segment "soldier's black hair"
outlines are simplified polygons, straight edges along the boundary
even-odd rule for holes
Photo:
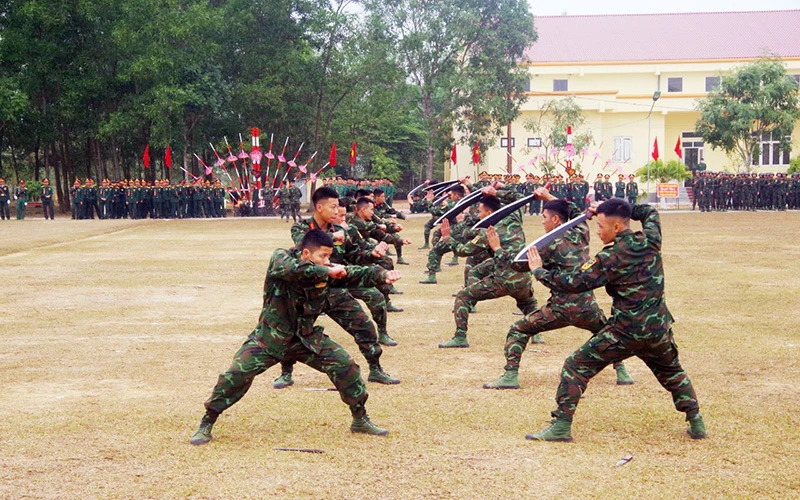
[[[307,232],[298,246],[301,251],[307,249],[312,253],[323,247],[333,248],[334,244],[333,240],[330,234],[318,229],[314,229]]]
[[[345,197],[354,198],[356,193],[356,191],[351,189],[352,190],[347,190],[345,193]]]
[[[463,197],[465,194],[465,190],[461,183],[450,188],[450,191],[455,193],[458,194]]]
[[[342,199],[339,199],[339,207],[347,207],[347,203]]]
[[[373,195],[376,197],[382,194],[385,194],[385,191],[381,189],[377,189],[373,190]]]
[[[373,200],[370,199],[366,197],[362,197],[357,200],[356,205],[356,210],[360,210],[361,209],[368,204],[374,204]]]
[[[630,219],[632,212],[632,206],[626,201],[620,198],[612,198],[606,201],[605,201],[598,206],[596,212],[598,214],[604,214],[608,217],[619,217],[626,220]]]
[[[363,197],[367,197],[372,193],[368,190],[362,189],[358,189],[355,193],[356,200]]]
[[[567,201],[560,199],[548,201],[542,206],[543,210],[547,210],[553,213],[559,217],[561,223],[567,222],[569,219],[569,205]]]
[[[338,193],[334,189],[324,186],[316,189],[312,198],[312,203],[315,207],[321,201],[333,198],[334,199],[339,199]]]
[[[502,205],[500,201],[496,196],[490,195],[485,195],[481,197],[480,202],[486,208],[492,211],[492,212],[496,211],[501,208]]]

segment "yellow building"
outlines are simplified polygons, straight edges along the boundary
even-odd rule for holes
[[[677,144],[687,165],[694,165],[703,157],[710,171],[736,171],[736,159],[728,157],[724,151],[712,149],[697,136],[694,125],[699,116],[695,103],[719,83],[719,78],[737,67],[766,55],[778,56],[784,61],[788,73],[800,82],[800,10],[783,11],[587,16],[546,16],[534,18],[539,39],[528,49],[530,88],[521,115],[510,127],[512,171],[523,175],[526,170],[540,175],[542,171],[530,163],[544,152],[543,138],[535,136],[522,125],[526,120],[537,116],[548,100],[573,97],[584,113],[586,122],[579,132],[590,130],[595,144],[575,145],[577,150],[586,149],[583,160],[576,158],[585,177],[591,181],[598,172],[630,174],[649,161],[656,140],[663,160],[678,159]],[[458,146],[459,166],[450,175],[476,175],[479,170],[506,173],[508,168],[507,139],[505,135],[484,154],[484,162],[476,167],[471,162],[471,146]],[[789,163],[789,152],[779,150],[770,138],[764,138],[761,156],[755,160],[755,171],[775,172],[785,171]],[[800,130],[795,128],[792,157],[800,153]],[[658,101],[652,100],[655,92],[660,91]]]

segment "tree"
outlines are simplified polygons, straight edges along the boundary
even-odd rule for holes
[[[521,66],[525,49],[537,39],[527,1],[517,0],[367,0],[366,7],[372,37],[383,39],[396,48],[397,62],[405,71],[409,79],[419,90],[418,106],[427,132],[426,157],[426,175],[432,178],[436,152],[443,153],[454,128],[462,131],[468,143],[475,137],[492,132],[499,135],[500,127],[512,121],[525,97],[522,92],[528,76],[526,68]]]
[[[540,166],[546,174],[552,173],[556,168],[559,158],[551,156],[551,150],[562,150],[567,144],[567,128],[571,125],[573,132],[573,145],[575,149],[572,153],[578,153],[594,142],[591,130],[581,131],[586,119],[582,110],[573,97],[568,97],[563,99],[546,101],[539,109],[538,114],[524,120],[523,127],[537,136],[541,139],[544,152],[541,156]],[[580,171],[579,166],[575,171]]]
[[[719,87],[711,92],[708,97],[698,101],[697,108],[702,114],[696,123],[696,129],[706,143],[739,156],[748,172],[753,162],[754,154],[758,154],[762,136],[770,134],[780,142],[780,148],[790,149],[790,139],[795,123],[800,117],[800,105],[798,101],[798,83],[788,75],[782,62],[772,58],[763,58],[739,68],[732,74],[722,78]]]
[[[682,181],[692,176],[683,163],[677,160],[669,160],[666,164],[661,159],[653,161],[637,170],[634,174],[645,182],[655,181],[661,183],[665,183],[673,180],[678,181]]]

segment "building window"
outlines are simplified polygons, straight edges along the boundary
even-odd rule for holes
[[[625,162],[631,160],[631,137],[614,137],[614,141],[613,162]]]
[[[668,92],[683,92],[683,82],[682,77],[675,77],[673,78],[668,78],[667,84],[667,88]]]
[[[527,140],[527,144],[529,148],[538,148],[542,146],[542,142],[541,138],[528,138]]]
[[[720,76],[715,76],[713,77],[705,77],[705,91],[710,92],[717,89],[720,83]]]
[[[568,80],[564,79],[554,79],[553,82],[553,91],[568,91]]]
[[[531,90],[531,83],[530,79],[526,79],[523,87],[523,91],[526,92],[530,92]]]
[[[753,156],[754,165],[767,166],[785,166],[789,165],[790,159],[790,151],[781,149],[779,141],[770,134],[763,134],[761,138],[761,153],[760,157]],[[788,136],[788,140],[792,139]]]
[[[502,148],[507,148],[508,146],[508,138],[503,136],[500,140],[500,144]],[[511,139],[511,148],[515,148],[515,139],[513,136]]]

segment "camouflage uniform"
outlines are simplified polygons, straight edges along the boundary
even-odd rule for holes
[[[378,342],[379,333],[386,333],[386,297],[374,287],[384,283],[369,287],[353,287],[349,290],[335,284],[328,288],[322,311],[353,337],[371,369],[380,368],[380,358],[383,350]],[[350,241],[346,238],[344,243],[336,242],[330,259],[332,263],[343,264],[366,258],[364,251],[358,247],[357,243]],[[313,229],[321,229],[315,220],[311,218],[297,222],[291,228],[292,239],[298,244],[307,232]],[[355,295],[364,300],[373,315],[378,330],[355,299]],[[331,224],[328,229],[329,234],[344,228]],[[283,364],[284,372],[291,371],[289,364]]]
[[[293,185],[288,188],[288,210],[292,217],[295,222],[302,217],[300,215],[302,192],[297,186]],[[288,219],[288,212],[287,214],[287,221]]]
[[[339,286],[372,286],[385,281],[385,271],[375,267],[348,267],[347,276],[341,280],[329,280],[327,267],[299,260],[300,251],[278,249],[273,253],[265,281],[263,297],[263,306],[257,326],[237,352],[229,369],[220,375],[210,397],[204,405],[210,415],[218,415],[234,404],[246,394],[256,376],[282,360],[300,361],[327,375],[339,392],[341,398],[355,414],[363,410],[363,406],[368,397],[365,384],[361,378],[359,367],[344,349],[325,334],[321,326],[314,326],[315,321],[325,307],[329,284]]]
[[[643,232],[623,231],[617,235],[613,244],[607,246],[578,269],[568,272],[538,268],[534,272],[535,278],[553,290],[571,293],[581,293],[604,286],[613,299],[612,314],[606,325],[594,336],[566,359],[556,397],[558,408],[552,415],[558,420],[570,422],[589,380],[610,363],[636,356],[643,360],[666,390],[671,392],[676,409],[687,414],[698,412],[699,406],[690,379],[680,364],[671,326],[673,319],[664,301],[664,278],[661,251],[661,227],[657,210],[649,205],[634,205],[631,219],[642,221]]]
[[[525,315],[533,312],[537,307],[536,300],[533,296],[530,272],[512,269],[512,262],[517,253],[525,247],[525,238],[522,226],[522,211],[519,210],[505,218],[494,226],[500,238],[501,247],[493,253],[493,257],[482,262],[471,270],[467,286],[457,292],[454,304],[454,313],[456,328],[455,337],[466,337],[469,313],[478,301],[508,296],[516,298],[517,306]],[[454,245],[454,252],[460,256],[475,255],[484,252],[491,252],[485,231],[481,229],[481,233],[468,242]]]

